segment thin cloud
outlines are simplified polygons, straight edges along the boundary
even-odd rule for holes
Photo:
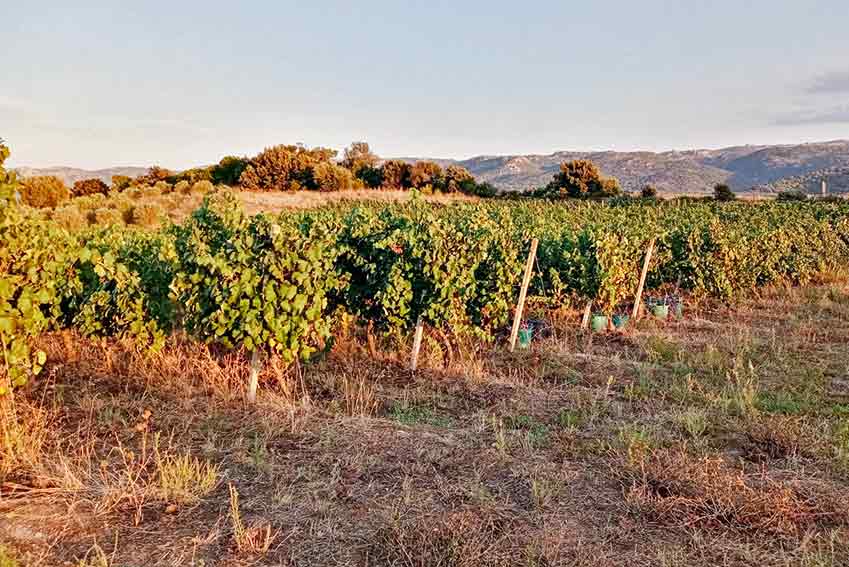
[[[849,123],[849,105],[844,105],[825,109],[811,109],[801,110],[781,116],[775,122],[776,125],[800,125],[823,124],[838,124]]]
[[[813,94],[822,94],[849,93],[849,70],[844,71],[836,71],[823,74],[813,80],[811,84],[806,88],[806,92]]]

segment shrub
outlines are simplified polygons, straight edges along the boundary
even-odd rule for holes
[[[801,191],[796,190],[794,191],[788,191],[782,192],[777,195],[777,200],[782,202],[786,202],[803,201],[807,200],[807,195]]]
[[[107,195],[109,191],[109,186],[102,180],[95,178],[78,181],[74,183],[72,191],[73,196],[77,197],[82,196],[97,194]]]
[[[191,193],[198,193],[204,195],[213,191],[214,187],[212,183],[207,180],[197,182],[191,186]]]
[[[193,168],[183,171],[178,174],[169,177],[167,181],[172,184],[182,181],[185,181],[192,184],[199,181],[212,179],[211,173],[212,171],[212,166],[208,167],[201,167]]]
[[[464,167],[456,165],[450,165],[445,169],[444,176],[444,183],[443,190],[449,192],[456,192],[473,193],[476,183],[474,176]]]
[[[640,195],[642,198],[653,199],[657,197],[657,189],[651,185],[647,185],[642,188]]]
[[[216,165],[211,168],[211,174],[210,179],[213,183],[231,186],[238,184],[241,176],[248,164],[249,160],[243,157],[226,156]]]
[[[616,179],[603,177],[597,166],[590,160],[580,159],[562,163],[559,171],[548,185],[536,192],[536,196],[552,198],[601,198],[612,197],[620,194],[621,189]]]
[[[313,173],[314,179],[319,191],[336,191],[349,190],[354,188],[355,180],[351,170],[345,168],[329,162],[324,162],[315,166]]]
[[[55,209],[52,215],[52,220],[62,227],[70,231],[76,231],[81,229],[88,225],[86,216],[77,206],[64,206]]]
[[[495,197],[498,193],[498,189],[492,184],[488,182],[477,184],[479,183],[474,183],[471,187],[461,188],[462,192],[468,194],[484,198],[490,198]]]
[[[140,226],[149,227],[158,224],[160,219],[164,213],[163,209],[160,205],[152,203],[140,203],[133,208],[131,214],[131,223]]]
[[[337,154],[334,150],[323,148],[308,149],[302,146],[288,145],[278,145],[265,150],[255,157],[251,159],[240,177],[240,183],[242,187],[249,190],[270,191],[297,191],[303,189],[317,189],[318,187],[314,179],[314,169],[319,163],[328,162]]]
[[[185,180],[181,180],[174,185],[173,189],[174,193],[188,194],[191,190],[191,184]]]
[[[183,306],[186,330],[201,339],[231,347],[244,346],[249,352],[260,349],[276,352],[287,362],[309,357],[330,337],[330,320],[327,308],[327,293],[337,285],[333,239],[323,227],[291,222],[285,217],[274,219],[266,215],[247,216],[237,196],[228,191],[217,191],[205,197],[203,206],[194,212],[188,221],[175,229],[176,239],[175,248],[179,264],[172,286],[177,301]]]
[[[372,188],[379,188],[383,186],[384,182],[383,169],[379,167],[366,166],[359,169],[355,176],[367,187]]]
[[[95,210],[89,215],[89,219],[92,223],[100,225],[112,225],[123,224],[123,217],[119,210],[102,207]]]
[[[381,169],[382,187],[388,189],[404,189],[410,187],[410,180],[411,166],[406,162],[399,160],[388,160],[382,165]]]
[[[137,177],[133,182],[135,185],[151,185],[161,181],[166,181],[170,178],[174,177],[174,173],[167,169],[159,166],[152,166],[146,174]]]
[[[736,200],[736,195],[727,184],[720,183],[714,186],[714,199],[717,201],[726,202]]]
[[[119,175],[113,175],[111,179],[111,186],[113,190],[118,191],[122,191],[128,188],[132,184],[132,180],[129,176]]]
[[[441,167],[434,162],[428,161],[418,161],[410,169],[410,185],[414,188],[423,188],[429,185],[436,189],[443,188],[445,179],[444,173]]]
[[[59,177],[51,176],[38,176],[24,179],[21,183],[21,196],[24,203],[30,206],[38,208],[54,208],[69,199],[70,193],[68,189]]]
[[[159,195],[170,193],[173,187],[167,182],[163,181],[160,181],[155,183],[153,187]]]
[[[91,211],[104,206],[107,197],[102,194],[98,193],[73,199],[73,204],[79,209],[83,211]]]

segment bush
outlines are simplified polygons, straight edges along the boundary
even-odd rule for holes
[[[406,162],[399,160],[388,160],[382,165],[381,169],[382,187],[386,189],[405,189],[410,187],[410,180],[411,166]]]
[[[213,191],[214,188],[213,183],[207,180],[196,182],[196,183],[192,185],[191,190],[192,193],[198,193],[204,195],[209,193]]]
[[[306,189],[313,190],[319,188],[314,178],[314,168],[321,163],[328,163],[337,153],[333,150],[321,148],[308,149],[302,146],[288,145],[278,145],[265,150],[255,157],[251,159],[240,177],[240,184],[244,189],[260,191],[295,191]]]
[[[781,202],[789,202],[804,201],[808,198],[806,194],[801,191],[796,190],[794,191],[788,191],[782,192],[777,195],[777,200]]]
[[[178,174],[171,176],[167,179],[168,183],[173,184],[181,181],[185,181],[192,184],[199,181],[212,179],[212,166],[208,167],[203,167],[193,168],[183,171]]]
[[[128,188],[132,184],[132,180],[129,176],[119,175],[113,175],[111,179],[111,186],[113,190],[118,191],[123,191]]]
[[[20,190],[23,203],[36,208],[54,208],[69,199],[70,195],[69,190],[59,178],[54,176],[37,176],[22,180]]]
[[[441,167],[434,162],[428,161],[418,161],[410,169],[410,187],[420,189],[429,186],[435,189],[440,189],[444,187],[445,175]]]
[[[81,211],[91,211],[104,206],[107,198],[102,194],[98,193],[82,197],[75,198],[73,201],[73,205]]]
[[[152,203],[140,203],[133,208],[131,214],[131,223],[135,225],[146,227],[150,227],[158,224],[161,218],[164,214],[164,211],[160,205]]]
[[[462,190],[464,193],[484,198],[492,198],[498,195],[498,189],[492,184],[488,182],[483,182],[482,184],[474,183],[470,190]]]
[[[340,191],[353,189],[355,185],[355,180],[351,170],[345,168],[329,162],[324,162],[315,166],[313,173],[314,179],[319,191]]]
[[[737,196],[736,195],[727,184],[721,183],[714,186],[714,199],[717,201],[726,202],[736,200]]]
[[[105,226],[123,224],[124,219],[119,210],[102,207],[95,210],[89,215],[89,219],[92,223]]]
[[[657,198],[657,189],[651,185],[647,185],[642,188],[640,195],[643,198],[652,199]]]
[[[148,173],[137,177],[133,182],[133,184],[140,185],[152,185],[160,181],[168,181],[168,179],[174,177],[174,173],[168,169],[157,166],[153,166],[148,171]]]
[[[181,180],[174,185],[173,191],[174,193],[187,194],[191,191],[191,184],[185,180]]]
[[[444,185],[442,189],[447,192],[456,192],[473,193],[476,185],[475,177],[464,167],[456,165],[450,165],[445,169],[444,176]]]
[[[109,186],[102,180],[95,178],[78,181],[74,183],[72,191],[73,196],[77,197],[96,194],[108,195],[109,190]]]
[[[366,187],[373,188],[379,188],[384,185],[383,168],[367,166],[359,169],[355,175]]]
[[[562,163],[559,171],[548,185],[535,192],[535,196],[550,198],[605,198],[619,195],[621,191],[618,181],[614,178],[603,177],[599,169],[592,161],[580,159]]]
[[[88,222],[85,214],[80,209],[75,206],[64,206],[55,209],[52,215],[51,219],[60,226],[70,231],[77,231],[87,226]]]
[[[238,184],[241,176],[250,161],[246,158],[242,158],[233,156],[226,156],[216,165],[211,168],[211,174],[210,179],[213,183],[233,186]]]
[[[237,196],[227,191],[217,191],[205,197],[203,206],[183,225],[175,229],[176,238],[175,247],[179,264],[171,288],[181,307],[186,329],[200,339],[230,347],[243,347],[249,351],[262,350],[277,352],[287,363],[299,358],[306,359],[325,344],[331,333],[331,319],[328,312],[328,293],[336,288],[334,238],[321,227],[289,222],[284,216],[273,219],[267,215],[247,216]]]
[[[172,186],[168,182],[160,181],[155,183],[153,187],[159,195],[170,193],[172,190]]]

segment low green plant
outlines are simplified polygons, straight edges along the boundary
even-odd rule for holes
[[[206,461],[187,455],[161,455],[157,450],[156,457],[157,480],[160,497],[165,501],[178,504],[191,505],[210,493],[218,485],[218,467]]]
[[[557,424],[564,429],[576,429],[580,427],[584,420],[583,414],[581,411],[568,408],[562,408],[557,415]]]
[[[678,425],[689,438],[694,440],[701,439],[708,429],[709,423],[707,414],[704,410],[696,408],[689,408],[682,411],[675,416],[675,420]]]
[[[446,427],[450,425],[450,420],[434,413],[432,409],[426,406],[407,402],[395,402],[391,407],[389,411],[389,415],[398,422],[406,425],[427,424],[442,427]]]

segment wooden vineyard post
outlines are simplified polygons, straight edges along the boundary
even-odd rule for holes
[[[584,310],[581,323],[581,329],[585,329],[588,327],[590,318],[593,302],[591,299],[587,304]]]
[[[417,322],[415,329],[413,345],[412,350],[410,367],[412,371],[416,371],[418,358],[422,340],[423,330],[423,321],[422,316],[419,316]]]
[[[635,320],[639,318],[644,286],[651,258],[655,244],[655,239],[653,238],[650,242],[646,252],[635,298],[632,313],[632,318]]]
[[[253,350],[251,358],[251,367],[249,381],[248,396],[248,402],[253,404],[254,402],[255,404],[258,385],[258,378],[260,369],[259,350]]]
[[[509,349],[510,353],[514,351],[522,318],[525,300],[532,273],[533,265],[538,245],[538,239],[534,238],[531,242],[531,245],[525,268],[524,275],[516,308],[510,338]]]

